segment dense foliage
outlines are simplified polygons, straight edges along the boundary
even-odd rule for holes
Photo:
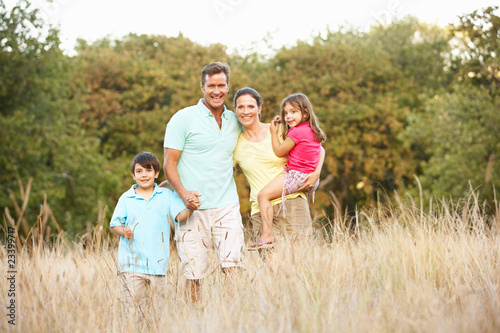
[[[163,137],[166,124],[172,115],[181,108],[195,104],[201,96],[199,86],[201,67],[212,61],[227,61],[232,69],[228,107],[232,106],[232,96],[240,87],[253,86],[264,96],[263,120],[269,121],[278,111],[280,100],[292,92],[303,92],[310,98],[328,139],[324,145],[327,155],[322,175],[322,184],[313,206],[315,214],[323,212],[330,216],[333,212],[332,196],[337,199],[342,209],[352,210],[357,206],[372,206],[398,189],[418,196],[415,175],[421,180],[425,196],[463,196],[468,187],[479,188],[482,195],[491,203],[494,197],[494,185],[500,182],[500,168],[496,167],[500,145],[499,63],[498,59],[500,20],[497,7],[490,7],[461,17],[458,24],[445,28],[423,23],[409,17],[384,25],[373,26],[369,32],[341,29],[313,38],[311,42],[298,41],[295,46],[279,49],[270,58],[255,54],[229,54],[223,45],[201,46],[180,35],[176,37],[133,35],[117,40],[103,39],[93,43],[80,40],[76,56],[68,57],[61,51],[57,30],[46,26],[26,1],[8,11],[2,1],[0,5],[0,102],[2,142],[0,146],[0,205],[15,211],[9,192],[18,193],[18,183],[34,178],[28,212],[35,215],[45,194],[59,223],[71,235],[85,231],[86,225],[96,223],[98,202],[113,207],[118,197],[133,182],[127,167],[131,159],[139,151],[150,151],[163,159]],[[243,216],[249,211],[248,188],[242,174],[237,174]]]
[[[95,136],[87,134],[79,119],[80,113],[87,108],[82,97],[85,92],[85,87],[79,79],[73,65],[76,59],[71,59],[64,55],[59,47],[58,31],[51,28],[46,29],[38,17],[38,13],[26,3],[15,6],[11,11],[7,12],[5,4],[0,2],[0,69],[1,73],[0,88],[0,127],[2,135],[2,143],[0,147],[0,183],[3,190],[0,196],[0,206],[12,208],[10,213],[14,214],[13,203],[9,196],[9,192],[18,193],[18,181],[26,183],[29,178],[33,178],[30,197],[30,204],[26,213],[35,220],[45,194],[61,227],[72,234],[83,230],[88,222],[96,221],[98,200],[115,199],[110,196],[110,190],[119,186],[116,178],[108,167],[108,161],[99,153],[100,145]]]

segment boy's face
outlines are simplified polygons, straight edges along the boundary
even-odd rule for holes
[[[152,168],[146,168],[141,165],[142,164],[136,163],[134,169],[133,177],[136,182],[140,188],[140,189],[144,190],[148,190],[152,188],[154,185],[155,177],[156,179],[159,175],[159,171],[155,172],[156,171]]]

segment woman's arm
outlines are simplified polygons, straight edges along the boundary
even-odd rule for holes
[[[320,159],[317,166],[316,167],[315,171],[305,176],[302,181],[303,181],[303,185],[298,188],[297,191],[298,192],[310,190],[312,188],[313,188],[320,176],[321,170],[324,163],[325,155],[325,151],[323,147],[321,145],[321,152]]]

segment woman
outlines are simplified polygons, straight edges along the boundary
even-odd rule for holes
[[[234,164],[239,166],[245,175],[250,185],[251,217],[255,234],[262,230],[262,220],[257,200],[257,196],[260,190],[272,180],[285,173],[283,167],[288,160],[284,158],[278,158],[273,151],[269,128],[270,124],[260,122],[260,115],[262,108],[263,100],[256,90],[247,87],[239,90],[234,96],[234,108],[239,120],[243,127],[243,131],[240,135],[233,156]],[[299,192],[285,196],[285,205],[286,209],[282,209],[280,215],[276,217],[282,198],[271,201],[274,210],[273,229],[279,234],[290,237],[307,236],[312,234],[312,224],[307,197],[300,191],[312,189],[319,177],[324,158],[324,150],[323,148],[320,160],[314,172],[305,177],[303,185],[299,188]],[[275,239],[259,239],[258,242],[248,249],[270,248]]]

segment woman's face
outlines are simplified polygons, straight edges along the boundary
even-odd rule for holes
[[[256,100],[250,95],[243,95],[239,96],[236,102],[236,114],[240,122],[244,127],[248,127],[255,124],[259,122],[259,118],[262,106],[262,105],[258,106]]]

